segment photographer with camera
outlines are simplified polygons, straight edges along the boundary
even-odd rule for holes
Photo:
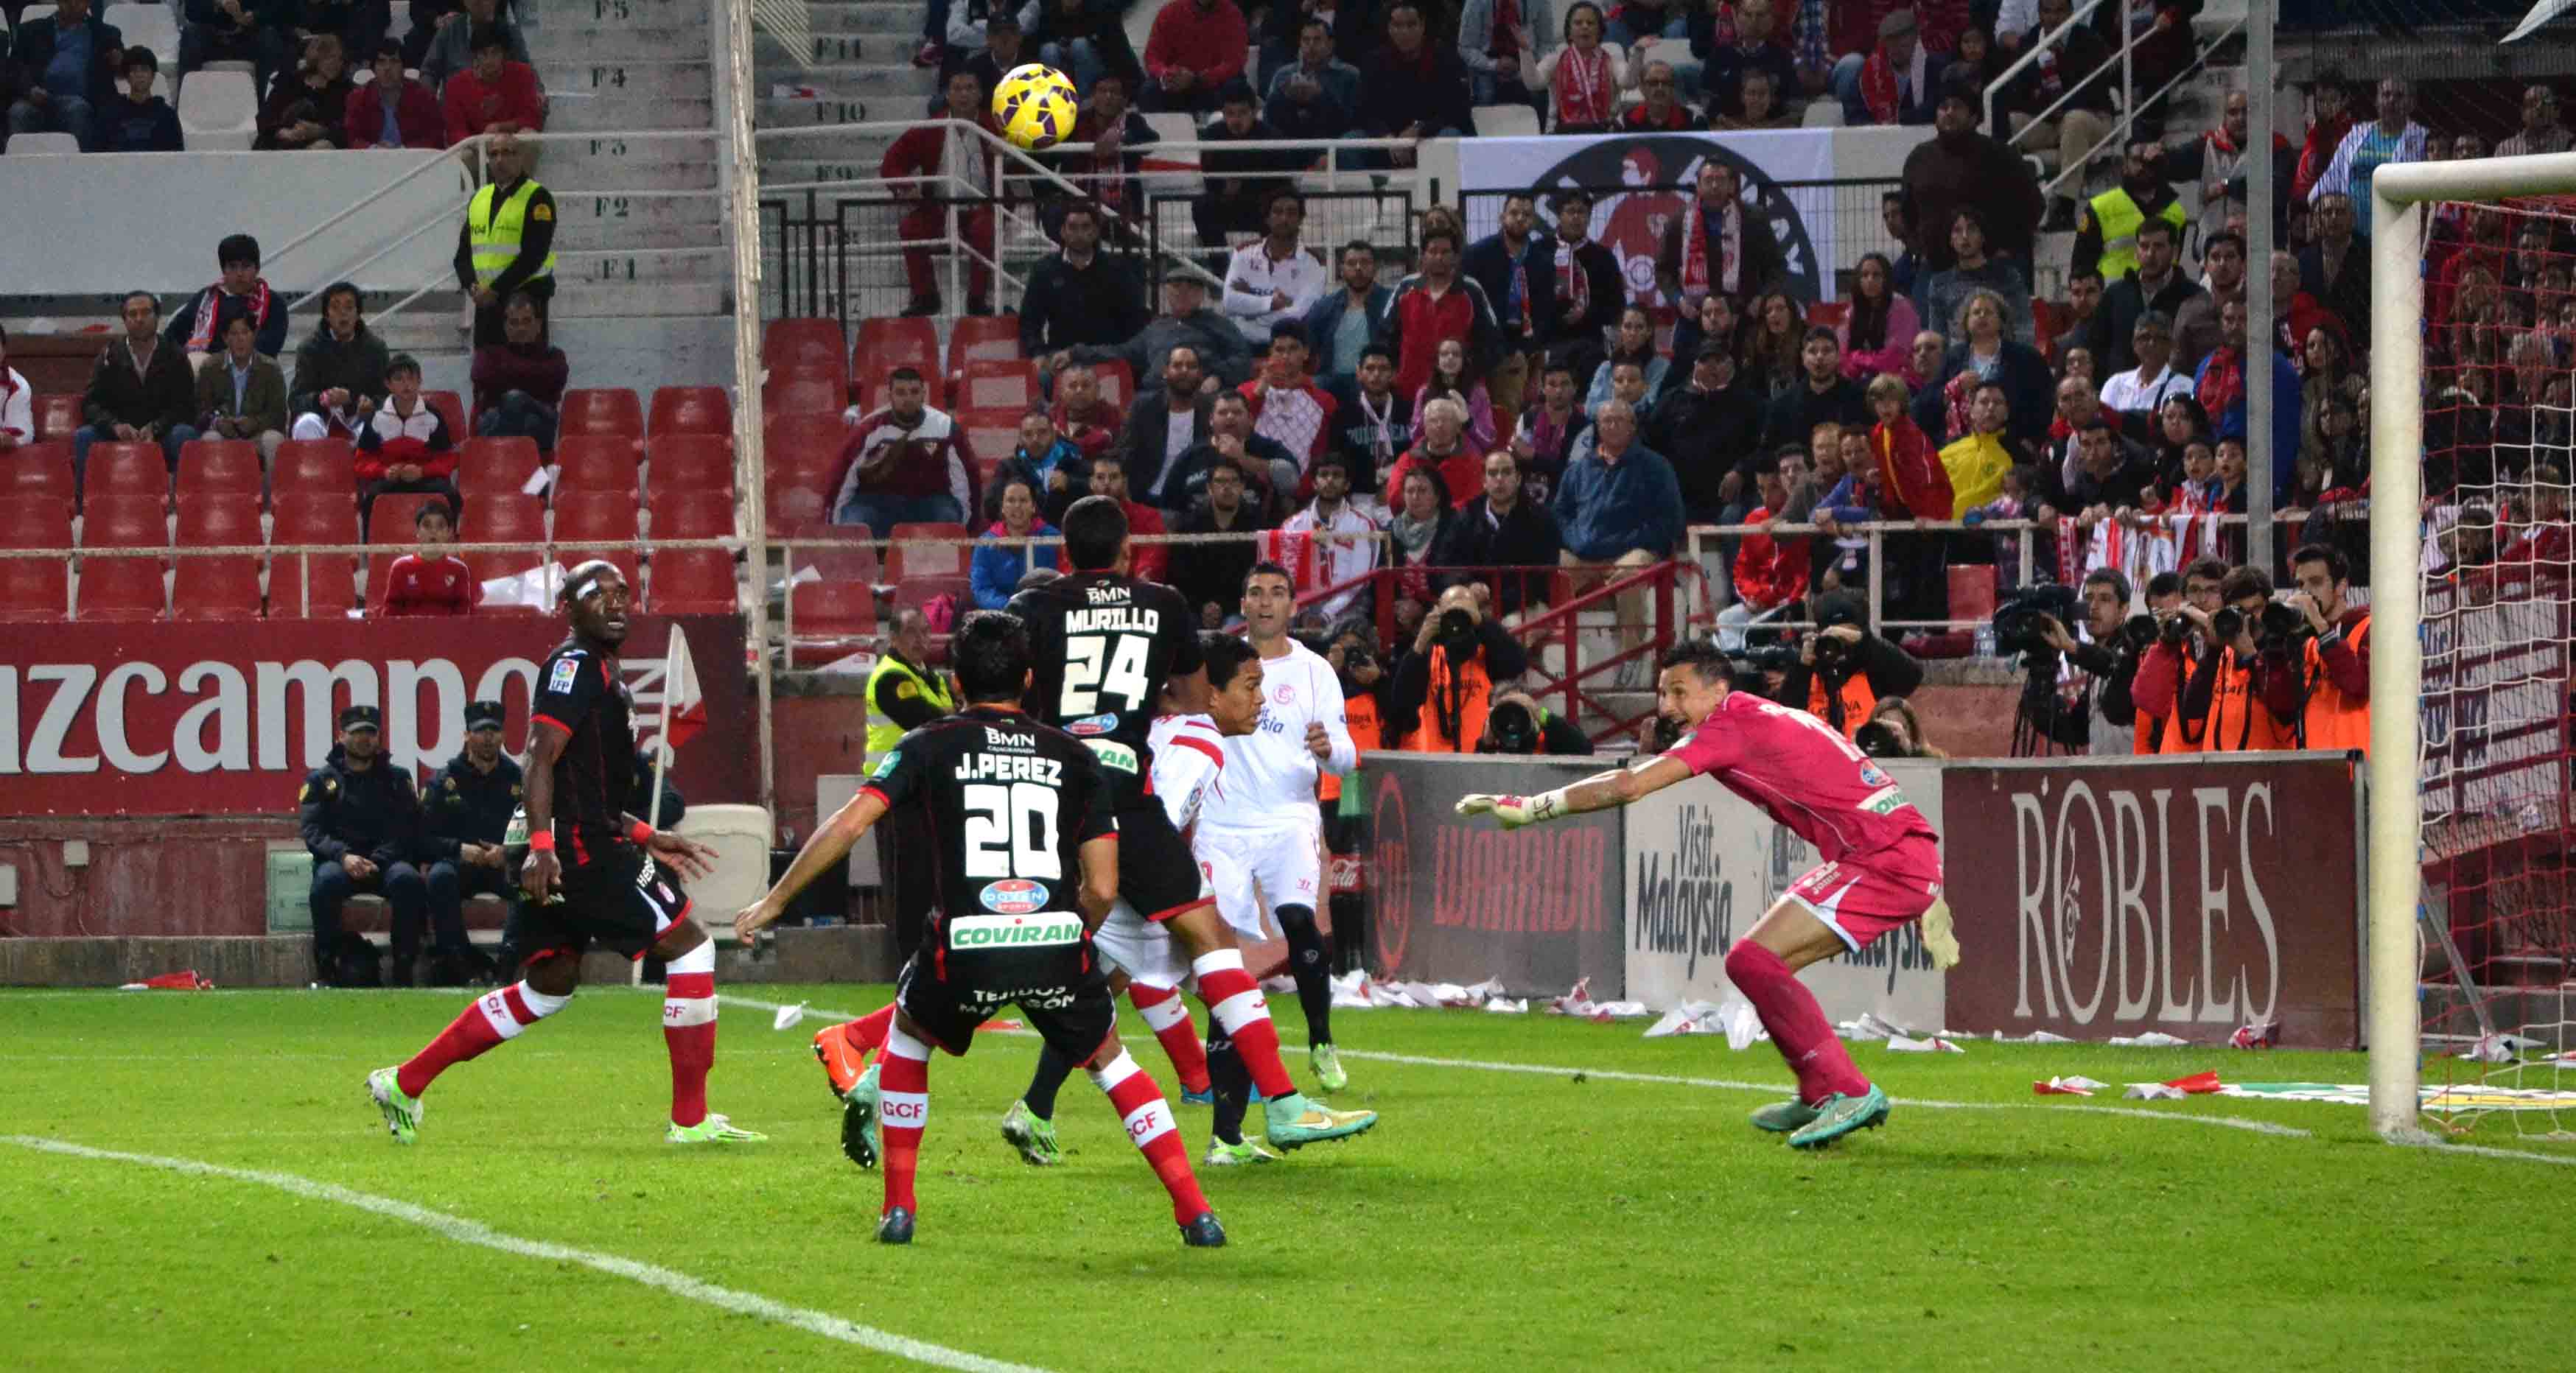
[[[1922,684],[1923,667],[1894,643],[1866,631],[1865,607],[1857,594],[1837,591],[1816,596],[1812,613],[1818,630],[1802,638],[1796,660],[1785,664],[1779,692],[1771,698],[1784,705],[1807,710],[1850,739],[1867,723],[1879,698],[1909,695]]]
[[[2176,716],[2191,668],[2211,650],[2206,623],[2224,604],[2220,593],[2229,569],[2216,557],[2201,557],[2186,565],[2180,576],[2181,598],[2169,608],[2157,608],[2159,639],[2143,656],[2132,686],[2132,698],[2141,722],[2153,721],[2137,738],[2138,753],[2168,755],[2202,752],[2205,748],[2205,721],[2178,722]],[[2156,596],[2151,584],[2151,606]]]
[[[1496,695],[1488,714],[1485,729],[1474,751],[1481,753],[1528,755],[1590,755],[1595,751],[1592,742],[1574,722],[1543,709],[1527,692],[1515,689]]]
[[[1394,683],[1391,675],[1378,659],[1373,628],[1364,616],[1354,615],[1336,624],[1322,653],[1337,675],[1345,703],[1345,725],[1357,749],[1363,752],[1387,746],[1388,700]],[[1326,779],[1327,801],[1338,792],[1338,778]]]
[[[1389,725],[1407,740],[1402,747],[1421,752],[1456,753],[1473,752],[1484,735],[1496,685],[1517,679],[1528,667],[1523,646],[1483,612],[1471,587],[1460,585],[1445,590],[1417,633],[1410,652],[1396,666],[1389,702]]]
[[[1949,754],[1930,743],[1909,701],[1901,696],[1880,699],[1872,709],[1869,720],[1855,735],[1853,742],[1868,756],[1879,759],[1912,758],[1946,759]]]
[[[2291,569],[2299,590],[2283,607],[2296,613],[2300,622],[2262,644],[2267,652],[2278,652],[2279,669],[2267,670],[2262,683],[2262,700],[2277,719],[2296,725],[2300,747],[2315,751],[2368,750],[2370,730],[2368,610],[2348,603],[2350,565],[2344,553],[2328,544],[2307,544],[2292,552]],[[2286,659],[2295,650],[2301,658],[2293,671]]]
[[[2142,655],[2157,641],[2157,623],[2150,615],[2127,616],[2131,588],[2124,574],[2113,568],[2098,568],[2087,574],[2082,586],[2083,634],[2079,639],[2054,618],[2043,615],[2042,640],[2064,659],[2055,696],[2060,707],[2050,739],[2095,755],[2130,755],[2134,750],[2136,710],[2131,688]]]
[[[2260,682],[2276,672],[2296,672],[2297,630],[2305,625],[2297,610],[2271,602],[2268,578],[2252,568],[2240,567],[2229,572],[2219,587],[2220,610],[2206,614],[2187,597],[2178,614],[2200,631],[2194,642],[2202,648],[2185,681],[2161,750],[2168,753],[2255,751],[2297,748],[2295,724],[2284,724],[2264,702]]]

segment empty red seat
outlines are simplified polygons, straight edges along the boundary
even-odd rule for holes
[[[639,440],[644,435],[644,418],[641,404],[633,391],[623,388],[586,388],[566,391],[559,412],[559,440],[578,435],[607,435]]]
[[[852,351],[852,375],[857,376],[877,368],[909,365],[930,373],[940,370],[940,353],[934,321],[921,317],[870,318],[862,322]]]
[[[81,544],[83,548],[105,547],[128,548],[169,546],[169,536],[165,506],[155,493],[101,492],[93,485],[84,505]],[[94,458],[99,448],[92,448]]]
[[[865,583],[830,581],[809,581],[795,584],[790,596],[790,614],[793,634],[798,637],[853,637],[876,633],[877,623],[873,588]]]
[[[555,504],[554,538],[557,563],[569,567],[594,558],[603,558],[617,565],[632,587],[638,584],[639,555],[632,549],[592,549],[581,546],[594,541],[631,541],[639,538],[636,508],[632,496],[624,492],[567,490],[558,495]]]
[[[68,442],[82,425],[84,396],[79,393],[50,393],[36,395],[33,400],[36,441],[57,440]]]
[[[1019,317],[1013,313],[993,316],[972,316],[961,318],[952,325],[948,349],[947,371],[954,373],[964,373],[973,361],[989,359],[1019,359],[1022,355],[1019,342]]]
[[[351,446],[345,439],[331,438],[319,440],[290,440],[280,445],[272,466],[271,486],[274,497],[291,492],[355,493],[354,454]]]
[[[764,329],[761,359],[763,367],[774,374],[788,369],[809,372],[828,371],[845,379],[848,367],[849,349],[840,322],[827,318],[790,318],[771,321]]]
[[[188,441],[182,448],[177,476],[177,493],[188,499],[217,494],[248,494],[256,498],[263,494],[263,465],[257,443],[244,440],[199,440]]]
[[[180,547],[255,546],[267,543],[260,524],[258,498],[255,493],[213,492],[201,494],[179,504],[176,542]]]
[[[144,494],[91,494],[84,507],[81,560],[75,594],[77,618],[89,620],[137,621],[161,618],[166,610],[164,579],[168,561],[157,553],[171,544],[161,496]],[[102,550],[155,550],[155,556],[112,556]]]
[[[0,458],[0,497],[24,496],[60,499],[68,504],[76,494],[71,443],[50,441],[25,445]]]
[[[421,393],[423,402],[440,416],[447,426],[451,443],[460,443],[474,433],[461,398],[458,392],[447,390],[426,390]]]
[[[957,412],[955,417],[964,433],[966,446],[986,471],[1015,453],[1018,443],[1018,426],[1024,411],[970,409]],[[979,494],[983,488],[983,475],[977,475],[974,488]]]
[[[895,580],[892,608],[897,611],[925,606],[943,596],[954,596],[960,612],[974,609],[971,581],[966,575],[951,576],[914,576]]]
[[[104,496],[150,495],[166,504],[170,489],[171,475],[161,446],[156,443],[96,442],[89,451],[85,472],[84,501]]]
[[[0,558],[0,621],[55,621],[67,617],[69,557],[59,558]],[[63,496],[0,493],[0,547],[15,549],[68,549],[72,546],[71,507],[67,493]]]
[[[524,437],[472,438],[461,443],[455,481],[470,505],[481,494],[518,494],[540,465],[540,455],[534,440]]]
[[[649,504],[653,538],[658,539],[723,538],[734,533],[734,500],[731,491],[691,490],[665,490],[657,488]]]
[[[732,423],[731,405],[725,388],[713,386],[666,386],[655,390],[647,432],[649,436],[676,434],[705,434],[730,436]]]
[[[648,483],[653,492],[680,491],[732,491],[735,461],[729,439],[703,434],[667,434],[655,436],[648,441]]]
[[[920,577],[966,577],[969,557],[968,532],[964,525],[942,522],[913,522],[897,524],[890,533],[891,550],[886,563],[888,580],[898,584]],[[927,540],[946,540],[954,542],[919,542]]]
[[[772,472],[772,482],[766,487],[765,518],[767,530],[772,537],[781,537],[789,530],[824,517],[826,498],[820,490],[810,486],[779,483]]]
[[[768,418],[764,424],[764,458],[772,471],[800,457],[811,457],[817,465],[836,461],[850,431],[839,415],[815,413],[798,415],[782,414]]]
[[[180,619],[226,619],[259,618],[263,612],[259,578],[262,559],[255,554],[176,557],[172,599],[174,616]],[[256,493],[225,492],[190,496],[179,504],[177,542],[181,548],[263,544]]]
[[[433,504],[448,509],[452,522],[456,513],[444,495],[434,493],[390,493],[379,496],[372,504],[367,519],[367,544],[378,546],[390,546],[396,551],[416,542],[416,523],[420,509]]]
[[[1042,399],[1034,364],[1016,359],[980,359],[968,363],[962,370],[962,384],[955,398],[959,409],[1025,411]]]
[[[355,595],[353,554],[273,555],[270,580],[272,613],[278,618],[335,617],[347,611]],[[274,495],[275,521],[271,542],[276,546],[311,545],[350,546],[360,542],[354,491],[344,487],[333,490],[289,490],[281,487]]]
[[[656,614],[699,614],[732,613],[739,609],[739,594],[734,553],[720,549],[680,549],[657,552],[653,558],[650,591],[650,609]]]
[[[527,545],[519,551],[461,553],[478,581],[487,581],[523,572],[544,562],[546,537],[544,504],[540,497],[514,492],[485,494],[471,500],[467,519],[460,531],[461,541],[476,543],[510,543]]]
[[[631,442],[607,436],[581,436],[560,440],[554,456],[559,466],[554,492],[558,506],[565,495],[575,492],[616,492],[624,495],[631,505],[639,485],[639,464]]]
[[[876,583],[881,569],[873,535],[864,525],[835,525],[819,519],[795,526],[783,536],[793,542],[789,569],[791,575],[810,567],[825,580]]]
[[[1137,389],[1132,367],[1122,359],[1112,359],[1090,365],[1099,381],[1100,396],[1124,412],[1133,401]]]
[[[800,414],[830,414],[837,417],[848,403],[846,380],[838,375],[793,374],[784,376],[773,374],[762,390],[764,416]]]

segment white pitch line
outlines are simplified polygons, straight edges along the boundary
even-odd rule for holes
[[[51,1154],[140,1165],[171,1172],[254,1183],[306,1198],[334,1202],[425,1228],[448,1239],[540,1261],[577,1264],[737,1314],[748,1315],[830,1339],[936,1367],[970,1373],[1044,1373],[1039,1370],[906,1337],[823,1312],[791,1306],[760,1295],[712,1284],[673,1270],[613,1255],[509,1235],[472,1221],[405,1202],[286,1173],[230,1167],[201,1161],[95,1148],[40,1136],[4,1135],[0,1142]]]

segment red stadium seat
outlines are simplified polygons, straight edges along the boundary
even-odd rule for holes
[[[36,441],[58,440],[69,442],[82,424],[84,396],[78,393],[37,394],[33,399]]]
[[[479,582],[521,573],[545,561],[545,508],[541,497],[514,492],[480,495],[471,501],[467,521],[460,530],[460,541],[480,543],[518,543],[528,545],[523,551],[461,554]]]
[[[657,435],[648,441],[648,485],[653,492],[692,491],[719,491],[730,493],[733,488],[734,461],[730,440],[703,434]]]
[[[783,465],[828,466],[836,462],[850,430],[837,413],[830,414],[776,415],[766,420],[764,426],[764,458],[772,473]],[[812,461],[799,464],[798,460],[809,457]]]
[[[942,596],[956,596],[959,611],[974,609],[971,582],[967,576],[962,574],[953,576],[917,576],[896,580],[891,608],[896,611],[924,606]]]
[[[763,388],[762,401],[764,417],[798,414],[830,414],[836,417],[849,404],[847,380],[839,375],[798,374],[772,375]]]
[[[554,456],[560,468],[554,490],[558,506],[566,495],[577,492],[622,494],[631,506],[640,483],[637,458],[631,441],[605,436],[580,436],[561,439]]]
[[[654,391],[647,435],[700,434],[730,436],[732,423],[731,403],[724,388],[712,386],[665,386]]]
[[[649,607],[656,614],[699,614],[734,613],[740,608],[734,554],[722,549],[678,549],[654,554]]]
[[[810,566],[826,581],[876,584],[881,568],[872,533],[863,525],[839,525],[817,520],[795,526],[782,536],[795,542],[791,574]]]
[[[648,504],[653,538],[718,538],[730,536],[734,531],[734,503],[731,491],[681,491],[657,490]]]
[[[762,366],[774,374],[782,371],[825,372],[846,378],[850,353],[840,322],[826,318],[792,318],[772,321],[764,330],[761,358]]]
[[[474,433],[467,416],[463,401],[458,392],[443,390],[426,390],[421,393],[423,401],[442,418],[447,426],[451,442],[460,443]]]
[[[639,536],[636,507],[632,496],[624,492],[567,490],[558,495],[555,506],[554,541],[558,544],[554,560],[566,568],[594,558],[603,558],[617,565],[631,586],[639,585],[637,552],[633,549],[611,550],[585,549],[579,546],[590,541],[636,540]]]
[[[57,498],[69,504],[75,496],[75,484],[71,443],[67,442],[39,442],[21,447],[0,458],[0,497],[34,497]]]
[[[257,499],[263,494],[264,468],[257,444],[249,440],[197,440],[183,444],[177,478],[177,490],[183,504],[198,497],[220,494],[248,494]]]
[[[860,407],[864,413],[883,408],[891,404],[888,388],[890,374],[899,367],[913,366],[907,363],[866,365],[859,374]],[[926,391],[926,403],[933,408],[946,408],[945,376],[934,368],[916,368],[921,372]]]
[[[68,615],[68,558],[0,558],[0,622],[61,621]],[[15,494],[0,495],[0,547],[15,549],[68,548],[72,546],[71,507],[67,493],[63,496]]]
[[[920,577],[966,577],[970,550],[965,543],[925,543],[906,540],[950,539],[963,541],[969,534],[964,525],[941,522],[898,523],[888,536],[893,541],[886,565],[888,580],[898,585]]]
[[[308,441],[287,440],[278,450],[271,475],[272,492],[279,497],[289,492],[355,493],[354,452],[347,440],[332,438]]]
[[[456,478],[460,492],[471,505],[484,495],[514,495],[520,493],[540,464],[540,454],[534,440],[523,437],[468,439],[461,443]]]
[[[1835,328],[1847,322],[1851,305],[1846,301],[1818,301],[1806,305],[1806,323],[1811,327]]]
[[[854,344],[851,369],[853,376],[862,375],[873,369],[909,365],[928,373],[940,370],[940,355],[935,325],[930,319],[918,317],[868,319],[862,322]]]
[[[958,409],[1025,411],[1042,400],[1034,364],[1020,359],[971,361],[963,370],[962,384],[956,396]]]
[[[948,349],[947,372],[964,373],[974,361],[991,359],[1008,360],[1021,358],[1018,316],[1013,313],[994,316],[972,316],[961,318],[952,325]]]
[[[1020,410],[967,409],[956,413],[955,418],[964,432],[966,444],[985,471],[976,477],[974,490],[980,493],[985,479],[992,468],[1013,455],[1018,445],[1018,425],[1025,412]]]
[[[238,619],[262,617],[262,601],[259,578],[262,559],[255,554],[176,558],[172,600],[175,619]],[[181,548],[265,543],[261,530],[257,493],[228,493],[193,495],[179,504],[177,542]]]
[[[164,580],[166,557],[103,556],[90,550],[129,549],[166,550],[171,543],[161,496],[143,494],[91,494],[84,507],[81,560],[75,594],[77,618],[85,620],[138,621],[161,619],[167,608]]]
[[[794,641],[844,641],[877,633],[874,588],[862,582],[811,581],[795,584],[790,595],[790,622]]]
[[[341,616],[354,601],[353,555],[275,555],[271,563],[271,607],[278,618],[327,618]],[[353,545],[360,542],[354,492],[345,486],[335,490],[290,490],[281,487],[274,496],[276,518],[271,541],[277,545]]]
[[[618,436],[638,440],[644,435],[644,418],[641,405],[633,391],[622,388],[604,389],[574,389],[566,392],[559,410],[559,440],[578,435]]]
[[[161,447],[158,443],[104,442],[93,444],[87,457],[84,501],[93,501],[102,496],[149,495],[167,504],[172,477]]]
[[[1132,367],[1122,359],[1113,359],[1090,365],[1100,382],[1100,396],[1124,412],[1131,405],[1136,393],[1136,385]]]

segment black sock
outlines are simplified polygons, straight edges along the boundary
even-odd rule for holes
[[[1042,1047],[1030,1082],[1021,1099],[1039,1119],[1051,1121],[1059,1090],[1074,1068],[1074,1062],[1050,1045]]]
[[[1213,1095],[1212,1137],[1230,1146],[1242,1143],[1242,1126],[1247,1112],[1252,1084],[1248,1069],[1230,1040],[1221,1029],[1212,1024],[1206,1045]]]
[[[1274,912],[1289,949],[1286,965],[1297,986],[1297,993],[1306,1022],[1310,1044],[1331,1043],[1330,1018],[1331,999],[1330,960],[1324,936],[1311,908],[1303,905],[1284,905]]]

